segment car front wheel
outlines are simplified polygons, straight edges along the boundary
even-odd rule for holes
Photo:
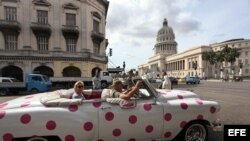
[[[50,141],[42,137],[33,137],[27,140],[28,141]]]
[[[207,128],[204,124],[200,123],[193,123],[191,124],[186,127],[185,128],[178,137],[177,141],[205,141],[207,140],[208,132]]]
[[[108,86],[107,82],[101,82],[101,88],[103,88],[103,89],[108,87]]]
[[[59,137],[57,136],[44,136],[40,137],[36,136],[38,137],[32,137],[24,141],[61,141]]]
[[[0,96],[6,96],[8,94],[8,90],[3,88],[4,89],[0,89]]]

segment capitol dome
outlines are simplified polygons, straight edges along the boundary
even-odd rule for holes
[[[157,41],[162,41],[160,40],[164,41],[164,39],[169,40],[174,40],[175,38],[175,36],[172,28],[168,26],[168,23],[166,19],[164,19],[163,26],[158,32],[157,37]]]
[[[175,35],[173,30],[169,25],[168,27],[168,22],[166,18],[165,18],[163,22],[163,27],[159,30],[157,34],[157,38],[156,40],[157,42],[155,46],[155,54],[164,54],[168,56],[173,55],[171,54],[176,54],[177,52],[177,44],[175,40]]]

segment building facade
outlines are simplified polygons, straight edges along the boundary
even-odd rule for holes
[[[93,76],[96,71],[105,70],[107,66],[108,59],[106,53],[108,41],[105,37],[105,33],[106,19],[109,3],[107,0],[0,0],[0,76],[5,76],[14,77],[23,80],[26,74],[33,73],[40,73],[55,77],[78,77]]]
[[[144,64],[138,66],[138,70],[140,75],[148,74],[152,77],[156,77],[157,75],[161,75],[162,72],[166,72],[170,76],[183,78],[184,77],[196,75],[202,78],[204,77],[217,78],[223,77],[223,75],[229,75],[233,73],[235,75],[239,74],[245,76],[250,76],[250,67],[249,63],[250,57],[250,39],[242,39],[244,38],[237,39],[233,39],[219,43],[216,43],[208,45],[204,45],[191,48],[181,53],[177,53],[177,44],[174,40],[174,33],[171,27],[167,27],[170,31],[165,34],[161,34],[166,26],[164,27],[166,21],[165,19],[163,23],[163,27],[158,31],[156,44],[154,48],[155,50],[154,56],[150,57],[148,62]],[[226,46],[233,48],[239,48],[240,56],[236,60],[234,64],[223,62],[222,67],[223,65],[223,71],[217,64],[213,65],[210,64],[206,61],[202,59],[202,53],[213,50],[214,52],[222,50]],[[162,42],[164,42],[164,39],[172,39],[167,41],[172,43],[161,46]],[[194,63],[197,64],[197,69],[192,68]],[[240,63],[244,64],[242,68],[240,68]],[[234,69],[232,72],[232,65]]]

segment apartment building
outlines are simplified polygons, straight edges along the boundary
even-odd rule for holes
[[[106,54],[106,50],[108,43],[108,39],[105,38],[105,32],[106,20],[109,3],[107,0],[0,0],[0,76],[8,76],[17,78],[23,80],[26,74],[33,73],[40,73],[55,77],[78,77],[93,76],[96,71],[105,70],[107,66],[108,59]]]

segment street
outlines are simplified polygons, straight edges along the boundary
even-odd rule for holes
[[[223,82],[207,81],[203,80],[202,79],[201,84],[195,85],[188,85],[184,84],[174,85],[173,88],[176,89],[186,90],[190,90],[196,93],[201,96],[202,99],[209,99],[217,101],[221,104],[221,110],[218,115],[218,117],[222,122],[224,124],[250,124],[250,113],[249,109],[250,105],[250,96],[249,98],[250,92],[249,94],[250,88],[250,81],[240,82]],[[223,141],[223,132],[217,132],[209,131],[210,133],[210,137],[209,135],[208,141]],[[2,103],[8,100],[18,97],[19,96],[9,96],[3,97],[3,95],[0,99],[0,103]]]
[[[191,90],[200,95],[202,99],[209,99],[217,101],[221,104],[221,110],[218,115],[218,117],[222,122],[224,124],[239,124],[241,125],[250,124],[250,113],[249,109],[250,103],[249,104],[250,99],[249,94],[250,96],[249,90],[250,92],[250,83],[249,81],[241,82],[229,82],[207,81],[201,81],[201,84],[197,85],[191,85],[181,84],[177,86],[174,86],[174,89]],[[208,139],[208,141],[223,141],[223,132],[216,132],[210,131],[210,135]]]

